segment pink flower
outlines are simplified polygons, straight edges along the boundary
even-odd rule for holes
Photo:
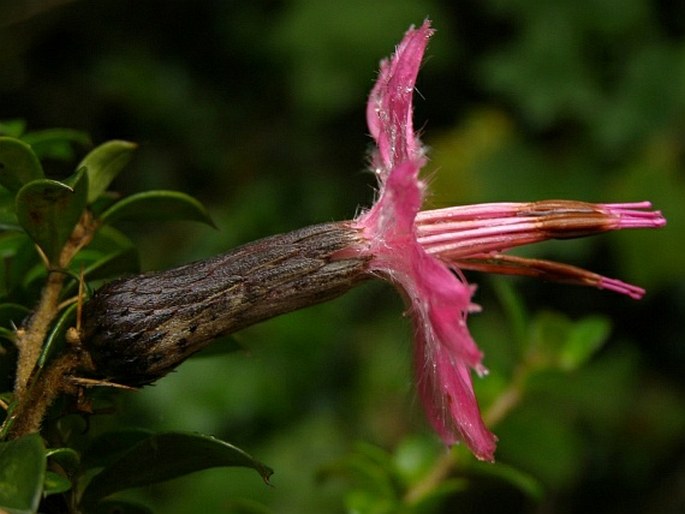
[[[605,288],[639,298],[644,293],[642,289],[571,266],[541,260],[516,257],[501,253],[513,247],[552,238],[578,237],[615,229],[663,226],[665,222],[660,213],[648,211],[649,203],[597,205],[565,200],[527,203],[507,203],[472,205],[420,212],[426,186],[418,174],[426,162],[425,152],[412,126],[412,100],[415,81],[427,43],[433,31],[428,20],[419,29],[411,28],[398,46],[392,58],[381,63],[380,72],[367,105],[367,124],[377,146],[372,156],[372,166],[380,185],[378,199],[372,207],[358,216],[353,223],[363,236],[364,244],[357,253],[370,259],[369,270],[394,283],[405,295],[416,334],[415,357],[418,390],[429,420],[447,445],[463,441],[479,459],[493,461],[497,438],[483,424],[471,380],[471,368],[481,375],[487,372],[482,363],[482,354],[469,333],[466,323],[468,313],[478,310],[471,299],[475,288],[467,283],[460,268],[536,276]]]

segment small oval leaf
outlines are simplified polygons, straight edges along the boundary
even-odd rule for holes
[[[610,334],[611,328],[611,324],[606,318],[598,316],[588,316],[575,323],[559,355],[559,365],[563,370],[570,371],[577,369],[590,360],[593,355],[605,344]]]
[[[12,192],[17,192],[25,184],[31,181],[43,178],[44,174],[39,159],[28,144],[15,138],[7,137],[0,137],[0,184]]]
[[[57,473],[51,471],[47,471],[44,483],[43,495],[47,496],[55,494],[63,493],[71,489],[72,485],[69,479]]]
[[[30,145],[35,154],[40,158],[49,158],[67,161],[74,158],[73,144],[76,144],[83,147],[87,147],[91,145],[90,137],[84,132],[71,129],[56,128],[30,132],[22,136],[21,139]]]
[[[46,471],[46,464],[45,449],[41,437],[37,434],[31,434],[14,440],[0,443],[0,512],[5,511],[15,514],[30,514],[36,512],[41,498]]]
[[[137,147],[136,143],[120,140],[113,140],[101,144],[86,155],[77,168],[86,167],[89,177],[88,204],[94,202],[99,196],[105,192],[111,183],[130,160],[134,151]]]
[[[568,338],[572,328],[572,322],[565,316],[557,312],[545,311],[539,311],[532,320],[530,326],[530,335],[528,343],[526,359],[535,367],[541,369],[558,367],[559,363],[559,356],[564,343]]]
[[[80,455],[76,450],[66,447],[57,448],[49,449],[46,453],[47,458],[57,463],[64,469],[70,472],[76,471],[80,463]]]
[[[82,169],[76,176],[72,187],[58,181],[43,179],[30,182],[21,188],[16,199],[18,220],[24,229],[32,239],[43,251],[51,264],[56,264],[63,247],[81,217],[86,205],[88,176]]]
[[[214,467],[247,467],[255,469],[267,483],[273,472],[270,468],[254,459],[242,450],[228,443],[207,435],[174,432],[155,434],[141,441],[94,477],[84,492],[81,504],[86,507],[93,505],[100,499],[122,490],[151,484],[171,479],[197,471]]]
[[[216,227],[204,206],[196,199],[184,193],[173,191],[157,190],[134,194],[123,199],[116,203],[102,214],[101,221],[109,223],[122,220],[135,221],[172,221],[176,220],[197,221]]]
[[[34,266],[41,264],[40,257],[32,240],[23,231],[15,241],[16,245],[12,248],[11,252],[3,256],[5,263],[4,277],[5,285],[11,297],[21,301],[29,299],[24,295],[23,287],[24,281]]]

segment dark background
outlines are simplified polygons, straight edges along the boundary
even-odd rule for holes
[[[635,0],[344,1],[16,1],[0,1],[0,120],[23,119],[31,130],[64,126],[88,132],[96,144],[115,137],[141,143],[135,159],[114,185],[123,194],[152,188],[185,190],[206,203],[220,230],[184,224],[125,227],[140,248],[144,268],[156,269],[204,257],[256,238],[317,222],[348,218],[373,199],[373,177],[364,171],[369,143],[364,118],[365,101],[381,57],[388,56],[408,26],[429,16],[437,30],[419,79],[415,118],[430,149],[431,206],[490,201],[565,198],[603,202],[651,200],[670,220],[663,231],[626,232],[585,240],[540,245],[524,253],[575,264],[646,287],[648,295],[639,302],[592,289],[469,275],[480,287],[476,298],[485,311],[470,318],[474,336],[484,349],[491,376],[477,382],[486,391],[509,377],[516,361],[511,345],[511,330],[496,292],[499,279],[513,288],[532,319],[541,312],[564,312],[572,321],[590,315],[604,315],[613,325],[610,341],[586,367],[572,374],[552,372],[495,431],[501,437],[497,464],[521,470],[544,486],[544,497],[534,500],[502,478],[477,479],[447,498],[443,512],[681,512],[685,505],[685,344],[683,340],[685,223],[685,8],[682,2]],[[368,284],[339,300],[254,327],[239,336],[250,353],[192,360],[154,387],[123,398],[114,425],[206,431],[238,444],[276,469],[273,489],[245,470],[212,470],[131,494],[165,512],[342,512],[364,484],[319,476],[322,470],[354,453],[360,440],[398,456],[415,442],[435,459],[442,451],[425,424],[412,389],[409,328],[394,290],[381,284]],[[56,177],[70,170],[56,161],[46,166]]]

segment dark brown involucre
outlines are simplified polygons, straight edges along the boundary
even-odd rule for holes
[[[360,234],[346,222],[316,225],[259,240],[222,255],[169,270],[143,274],[113,281],[100,289],[84,306],[83,317],[82,344],[93,362],[93,376],[132,386],[147,384],[166,374],[189,356],[205,347],[218,336],[231,333],[263,320],[336,297],[367,277],[367,261],[362,258],[338,258],[339,251],[360,245]]]

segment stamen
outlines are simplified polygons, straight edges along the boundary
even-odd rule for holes
[[[644,211],[652,206],[649,202],[618,204],[592,204],[584,202],[564,200],[550,200],[530,203],[496,203],[464,206],[420,212],[416,217],[416,236],[422,246],[432,253],[447,254],[451,259],[464,257],[471,254],[505,250],[518,246],[551,239],[565,239],[583,237],[613,230],[633,228],[658,228],[666,223],[660,211]]]
[[[626,295],[634,299],[640,299],[644,295],[645,290],[637,286],[615,279],[606,277],[579,267],[542,259],[535,259],[497,253],[482,254],[462,259],[447,259],[453,264],[461,268],[475,271],[502,274],[534,277],[563,283],[594,287],[609,290]],[[439,256],[444,258],[444,254]]]

